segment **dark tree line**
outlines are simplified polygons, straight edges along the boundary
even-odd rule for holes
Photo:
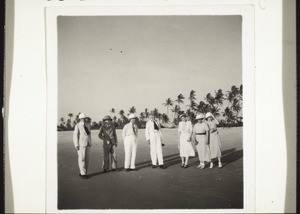
[[[191,90],[187,98],[186,106],[184,95],[180,94],[173,100],[171,98],[167,98],[165,102],[161,104],[167,108],[167,114],[159,112],[157,108],[153,109],[155,115],[165,127],[176,127],[180,120],[180,115],[184,113],[190,116],[192,121],[194,121],[197,114],[201,113],[205,114],[210,111],[216,118],[219,118],[220,126],[225,126],[229,127],[234,126],[242,126],[243,124],[242,108],[243,104],[243,87],[241,84],[240,87],[232,86],[230,90],[224,93],[221,89],[216,90],[214,94],[208,93],[203,100],[197,101],[196,96],[196,91]],[[129,122],[128,117],[129,113],[137,113],[135,106],[133,106],[126,112],[121,109],[117,114],[115,109],[111,108],[109,112],[111,114],[112,120],[116,128],[123,128],[125,124]],[[75,126],[79,121],[78,117],[79,113],[74,117],[73,113],[68,113],[68,118],[65,122],[65,118],[61,118],[57,127],[58,131],[73,130]],[[145,108],[138,116],[138,124],[139,128],[144,128],[149,116],[149,109]],[[92,129],[99,129],[102,124],[102,121],[95,122],[89,116],[87,119],[91,125]],[[185,104],[186,109],[187,110],[182,110]],[[222,107],[224,111],[221,111]]]

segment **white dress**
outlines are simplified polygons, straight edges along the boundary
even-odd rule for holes
[[[201,124],[197,123],[194,126],[194,131],[195,141],[197,141],[196,149],[197,149],[199,160],[201,162],[207,161],[208,163],[211,159],[210,154],[210,149],[208,143],[208,134],[209,128],[207,124],[203,122]]]
[[[195,152],[191,143],[191,136],[193,129],[191,122],[188,121],[186,122],[181,121],[179,124],[178,131],[180,135],[180,157],[182,157],[195,156]],[[188,141],[189,139],[189,143]]]
[[[207,121],[208,127],[209,125],[210,130],[213,130],[213,132],[210,132],[209,135],[209,144],[211,157],[212,159],[214,158],[221,157],[222,150],[221,147],[221,142],[217,129],[217,125],[215,121]]]

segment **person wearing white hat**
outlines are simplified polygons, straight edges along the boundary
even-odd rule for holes
[[[78,163],[80,172],[79,175],[81,178],[86,179],[88,178],[87,174],[89,161],[89,154],[90,148],[92,145],[91,135],[91,131],[90,127],[86,125],[85,118],[86,120],[86,116],[84,113],[80,113],[79,116],[79,123],[76,124],[74,130],[73,135],[73,139],[74,145],[77,150],[78,156]]]
[[[188,165],[189,157],[191,156],[195,156],[195,152],[193,147],[191,143],[192,131],[193,129],[192,124],[186,121],[186,116],[187,115],[183,114],[179,117],[181,118],[181,122],[179,122],[178,129],[178,144],[179,152],[182,162],[181,167],[185,168],[189,167],[186,165]]]
[[[196,146],[197,151],[199,160],[200,162],[199,166],[197,168],[203,169],[205,166],[205,161],[207,162],[211,162],[210,153],[210,149],[208,143],[208,137],[209,129],[208,125],[204,122],[203,121],[205,117],[204,118],[204,114],[200,114],[196,116],[196,124],[194,125],[193,132],[193,140]]]
[[[115,127],[110,116],[106,115],[103,119],[103,122],[99,130],[98,138],[99,137],[102,141],[103,139],[103,162],[102,166],[103,168],[103,172],[106,173],[109,169],[110,168],[109,164],[111,161],[111,167],[113,171],[119,171],[117,167],[117,157],[113,147],[117,147],[118,142]]]
[[[152,165],[152,168],[156,168],[157,164],[157,160],[158,161],[159,167],[163,169],[165,168],[164,166],[162,148],[162,134],[161,130],[160,125],[155,119],[155,115],[154,111],[150,111],[149,115],[150,119],[147,121],[146,126],[145,133],[147,142],[150,144],[150,153]]]
[[[218,122],[214,117],[212,113],[208,112],[209,113],[206,113],[207,124],[208,124],[210,130],[209,133],[209,145],[210,149],[211,159],[217,158],[218,160],[218,166],[221,167],[222,167],[221,158],[221,142],[220,138],[218,134],[217,127]],[[213,168],[213,163],[211,160],[210,168]]]
[[[130,122],[125,125],[123,129],[122,134],[124,142],[125,158],[124,164],[124,168],[126,171],[135,170],[135,165],[137,146],[137,141],[138,127],[136,123],[136,119],[137,119],[136,115],[132,113],[132,114],[129,115],[129,118]]]

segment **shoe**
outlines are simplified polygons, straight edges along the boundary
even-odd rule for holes
[[[117,168],[113,168],[115,169],[111,169],[114,171],[121,171]]]
[[[218,164],[219,169],[220,168],[222,167],[222,163],[220,161]]]
[[[206,168],[204,167],[206,166],[201,164],[196,168],[202,169]]]
[[[189,167],[186,165],[184,165],[185,170],[187,168]]]
[[[162,143],[162,147],[166,146],[164,145],[166,144]]]
[[[159,168],[164,169],[165,169],[164,165],[159,165]]]
[[[131,169],[129,170],[131,171],[136,171],[138,169],[133,168]]]
[[[124,170],[128,171],[126,172],[129,172],[131,170],[128,168]]]
[[[209,168],[213,168],[213,163],[211,161],[210,166]]]
[[[182,163],[181,165],[182,169],[184,167],[184,163]]]
[[[104,168],[103,173],[105,173],[109,170],[105,169]]]
[[[153,170],[155,167],[156,169],[156,165],[152,165]]]
[[[87,175],[83,175],[79,174],[80,177],[84,179],[88,179],[89,177]]]

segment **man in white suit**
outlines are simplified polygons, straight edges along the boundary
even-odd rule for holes
[[[145,134],[146,136],[146,140],[149,142],[150,146],[150,152],[152,164],[152,168],[156,168],[157,164],[157,160],[158,161],[159,167],[163,169],[164,169],[163,161],[162,146],[162,134],[160,124],[155,120],[154,111],[150,111],[149,115],[150,119],[149,120],[146,124]]]
[[[135,114],[130,114],[129,117],[130,122],[125,125],[123,129],[122,134],[124,142],[125,157],[124,168],[127,171],[136,170],[135,167],[136,152],[137,146],[137,141],[138,127],[135,121],[136,121],[136,117],[137,118]]]
[[[77,124],[75,126],[73,134],[73,140],[75,148],[77,149],[78,157],[79,170],[80,170],[79,176],[84,179],[88,179],[87,173],[89,161],[89,155],[90,147],[92,146],[91,135],[91,130],[89,125],[88,127],[85,121],[86,117],[85,113],[80,113],[79,118],[80,122]]]

